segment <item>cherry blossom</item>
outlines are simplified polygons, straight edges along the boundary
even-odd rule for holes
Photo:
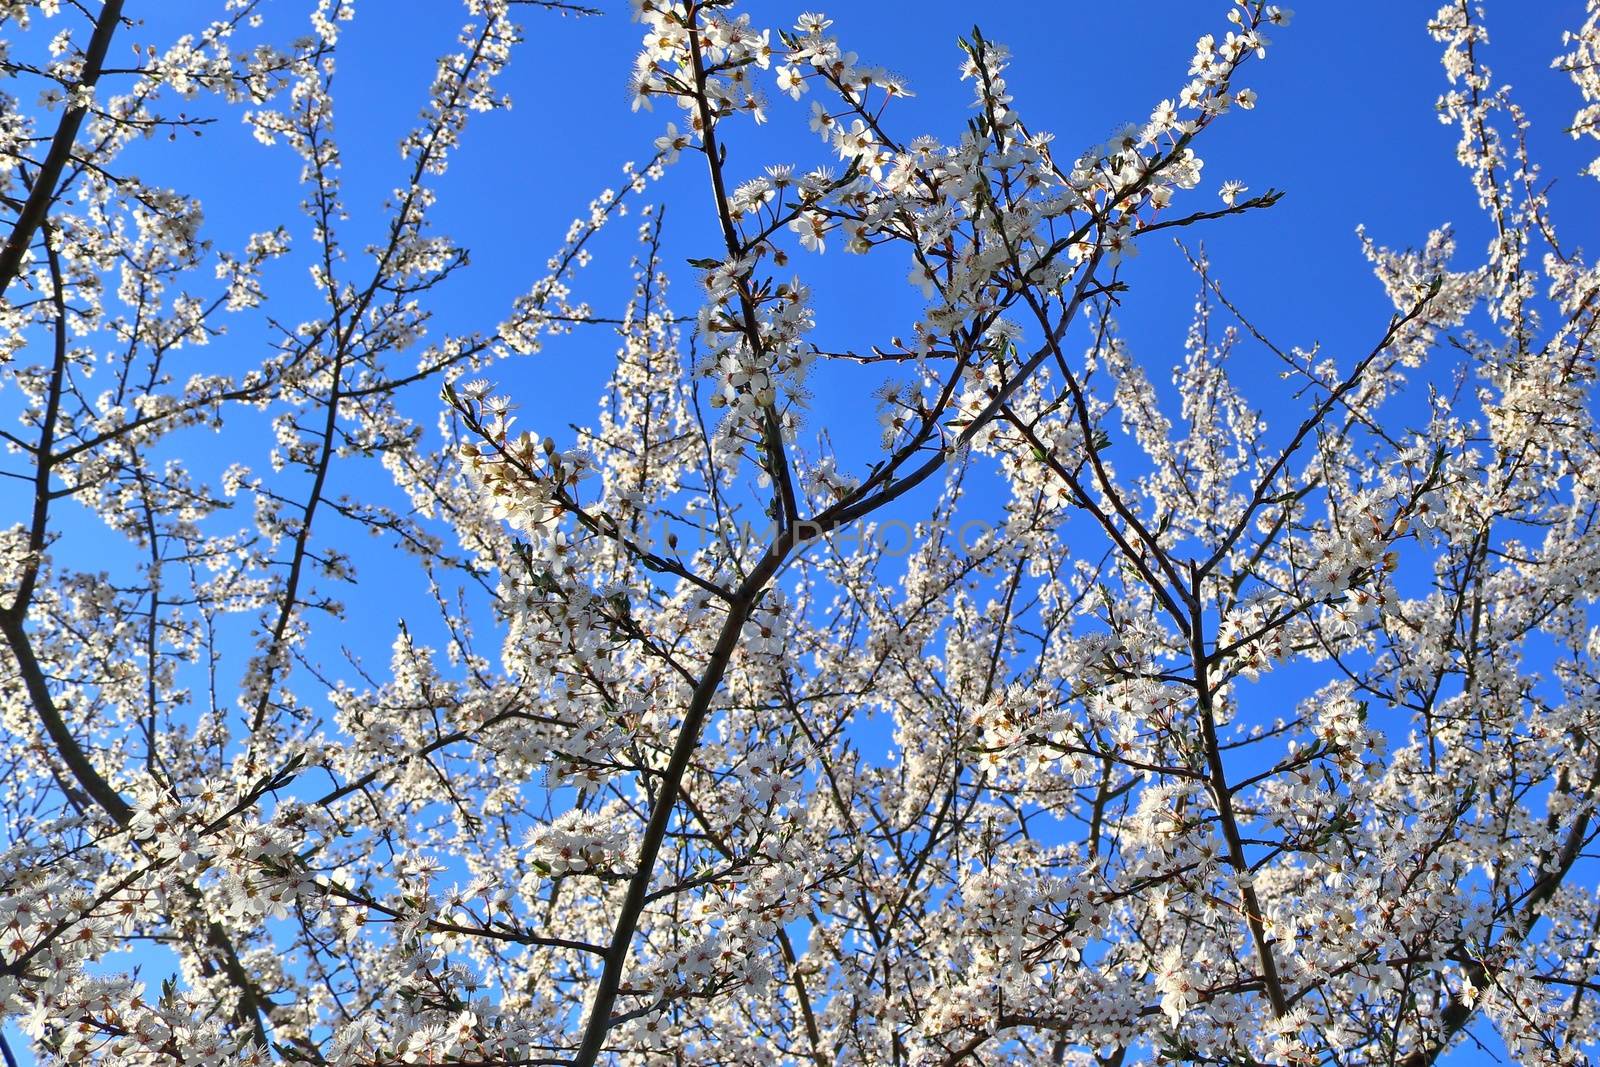
[[[1520,1063],[1588,1063],[1600,1032],[1593,853],[1600,791],[1600,540],[1595,348],[1600,273],[1554,211],[1534,153],[1545,130],[1595,135],[1600,3],[1590,0],[1560,47],[1576,116],[1530,116],[1494,74],[1486,13],[1454,0],[1427,21],[1445,68],[1437,108],[1484,219],[1404,248],[1363,230],[1360,249],[1389,305],[1354,352],[1270,335],[1193,238],[1276,204],[1278,192],[1203,179],[1215,125],[1248,146],[1260,114],[1250,78],[1293,13],[1255,0],[1193,10],[1195,50],[1101,142],[1080,144],[1036,126],[1003,44],[969,30],[946,68],[972,104],[943,140],[904,126],[910,86],[851,36],[850,10],[768,26],[769,10],[728,0],[631,0],[641,48],[627,75],[644,160],[592,199],[486,321],[461,325],[449,294],[473,267],[438,208],[463,145],[509,109],[504,76],[526,48],[518,20],[584,13],[578,4],[469,0],[398,140],[387,200],[363,205],[343,185],[341,54],[376,2],[218,3],[175,42],[150,42],[120,5],[0,4],[13,95],[0,100],[0,190],[13,226],[0,258],[0,357],[8,467],[28,507],[0,535],[4,787],[0,795],[0,1016],[43,1064],[1075,1063],[1432,1064],[1489,1026]],[[154,135],[194,129],[225,117],[262,159],[289,158],[301,211],[219,240]],[[1168,356],[1141,350],[1119,324],[1161,299],[1120,267],[1134,255],[1188,257],[1192,326]],[[910,297],[908,321],[838,343],[817,293],[844,256]],[[597,402],[558,419],[529,399],[569,358],[603,362]],[[833,437],[812,396],[863,369],[860,435]],[[620,251],[622,292],[595,292],[584,265]],[[756,123],[791,129],[795,158],[767,159]],[[366,590],[406,601],[403,618],[373,624]],[[1273,152],[1233,168],[1264,189]]]

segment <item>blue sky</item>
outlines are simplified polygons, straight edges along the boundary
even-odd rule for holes
[[[1187,204],[1209,210],[1226,178],[1288,194],[1274,209],[1185,234],[1203,240],[1230,296],[1282,345],[1313,345],[1343,359],[1365,353],[1384,329],[1391,307],[1361,254],[1354,230],[1361,223],[1381,245],[1416,245],[1443,222],[1457,224],[1463,261],[1478,260],[1489,233],[1465,173],[1453,160],[1457,131],[1436,121],[1433,103],[1445,85],[1437,46],[1424,30],[1436,4],[1403,0],[1302,0],[1292,27],[1276,34],[1272,53],[1239,80],[1260,94],[1255,111],[1230,115],[1202,140],[1206,181]],[[640,34],[621,3],[602,0],[606,17],[578,20],[526,12],[527,37],[504,80],[515,108],[476,119],[440,190],[435,225],[472,250],[473,267],[444,291],[439,330],[490,329],[536,277],[573,216],[602,188],[618,185],[623,161],[643,159],[675,109],[631,113],[625,84]],[[1222,1],[1152,0],[1136,5],[1019,2],[981,5],[950,0],[858,0],[829,10],[844,46],[905,75],[917,95],[890,108],[888,126],[900,134],[956,138],[969,115],[970,85],[958,82],[956,38],[978,21],[987,37],[1011,46],[1014,104],[1032,128],[1051,130],[1066,158],[1178,92],[1197,35],[1227,30]],[[452,49],[461,6],[441,0],[357,0],[358,16],[342,40],[335,90],[352,248],[382,224],[381,203],[401,174],[396,145],[423,103],[437,53]],[[1533,119],[1532,150],[1544,166],[1558,220],[1600,219],[1600,185],[1578,174],[1596,150],[1564,133],[1578,100],[1566,76],[1549,68],[1564,31],[1582,20],[1579,0],[1502,0],[1486,5],[1492,41],[1486,59]],[[302,235],[296,157],[256,145],[235,114],[196,138],[139,147],[149,180],[190,191],[206,202],[208,236],[225,248],[285,220]],[[905,330],[922,305],[904,278],[906,263],[854,259],[831,249],[820,263],[800,253],[795,264],[816,287],[819,345],[862,348]],[[567,423],[590,421],[615,348],[614,336],[593,330],[553,341],[539,355],[509,363],[495,377],[522,405],[522,422],[562,437]],[[1130,287],[1119,321],[1132,351],[1156,368],[1180,360],[1196,287],[1183,257],[1164,240],[1152,240],[1123,272]],[[676,269],[676,309],[693,314],[696,284],[686,258],[719,254],[702,168],[689,155],[647,196],[667,203],[666,264]],[[752,176],[768,163],[833,163],[806,125],[809,97],[795,104],[773,90],[768,126],[741,121],[726,134],[734,177]],[[841,369],[820,380],[807,424],[867,463],[877,451],[872,391],[879,374]],[[417,590],[384,583],[384,555],[357,556],[366,578],[346,627],[324,633],[331,655],[342,644],[380,661]],[[634,225],[615,226],[578,285],[602,315],[621,310]],[[196,0],[129,0],[129,13],[148,22],[130,38],[160,44],[210,18],[214,5]],[[744,7],[758,24],[787,27],[802,6],[757,0]],[[309,289],[297,258],[275,313],[291,321]],[[243,330],[204,358],[249,364],[251,334]],[[232,438],[225,459],[262,463],[262,442]],[[107,551],[85,519],[76,552]],[[300,5],[279,0],[267,8],[269,19],[295,18]],[[1491,1061],[1469,1048],[1451,1058],[1453,1065]],[[437,397],[424,389],[414,398],[420,415]],[[1566,239],[1592,242],[1593,222]]]
[[[1364,355],[1385,328],[1391,307],[1362,255],[1355,231],[1361,223],[1380,245],[1419,245],[1441,223],[1457,225],[1463,261],[1478,259],[1489,234],[1464,171],[1453,161],[1457,131],[1437,122],[1433,104],[1445,85],[1437,47],[1424,30],[1434,4],[1357,1],[1303,5],[1265,62],[1251,64],[1240,82],[1258,90],[1258,107],[1228,116],[1204,138],[1205,183],[1187,200],[1194,210],[1217,207],[1216,189],[1227,178],[1288,194],[1271,211],[1184,231],[1187,243],[1203,240],[1226,291],[1279,345],[1321,346],[1336,359]],[[618,185],[622,161],[643,159],[675,108],[630,112],[625,82],[640,34],[619,3],[604,18],[574,19],[527,13],[527,39],[504,81],[516,106],[476,121],[441,188],[436,224],[472,250],[473,266],[449,288],[437,324],[440,330],[489,327],[538,274],[566,224],[601,189]],[[956,138],[970,115],[970,84],[959,82],[957,38],[978,18],[986,35],[1013,48],[1010,87],[1029,126],[1054,132],[1063,156],[1147,115],[1156,100],[1176,95],[1198,34],[1224,31],[1227,4],[1174,0],[1144,4],[1136,21],[1114,5],[860,2],[828,11],[846,48],[905,75],[917,95],[890,108],[886,124],[898,134]],[[381,11],[369,0],[342,41],[337,93],[351,227],[372,229],[397,170],[394,146],[415,113],[437,49],[458,21],[454,4],[389,1]],[[1578,103],[1569,79],[1548,67],[1581,5],[1551,2],[1489,5],[1490,62],[1534,118],[1533,150],[1546,167],[1558,220],[1600,216],[1600,187],[1577,173],[1592,155],[1563,132]],[[799,253],[793,267],[815,286],[819,345],[860,349],[905,331],[923,305],[896,263],[842,254],[835,245],[823,258]],[[605,331],[583,331],[497,369],[493,378],[521,404],[520,423],[571,441],[569,422],[588,423],[610,367],[615,340]],[[215,183],[222,195],[206,197],[217,233],[242,235],[293,211],[295,159],[254,147],[243,129],[222,127],[185,147],[195,158],[191,181]],[[1130,288],[1118,320],[1134,354],[1158,369],[1179,360],[1197,285],[1183,257],[1164,236],[1148,239],[1122,273]],[[702,165],[688,154],[646,197],[668,205],[665,252],[678,312],[693,314],[698,286],[686,259],[719,253]],[[876,369],[834,365],[816,376],[806,434],[826,431],[859,472],[876,455]],[[755,175],[769,162],[837,163],[805,126],[810,97],[795,104],[774,91],[766,126],[738,120],[725,135],[733,180]],[[635,226],[624,222],[609,229],[577,288],[604,315],[620,310]],[[761,1],[748,7],[758,25],[787,26],[801,5]],[[241,183],[252,188],[249,200],[226,194]]]

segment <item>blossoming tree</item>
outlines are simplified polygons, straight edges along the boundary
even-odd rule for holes
[[[488,1064],[1433,1063],[1481,1022],[1522,1062],[1586,1063],[1600,1033],[1600,906],[1591,852],[1600,797],[1600,450],[1594,396],[1600,272],[1558,234],[1518,108],[1486,67],[1483,13],[1455,0],[1430,21],[1450,83],[1439,103],[1495,239],[1465,266],[1447,229],[1416,250],[1366,249],[1395,309],[1359,355],[1331,358],[1269,339],[1193,253],[1199,302],[1170,392],[1119,336],[1120,262],[1138,243],[1272,207],[1278,194],[1197,197],[1206,132],[1255,105],[1246,78],[1290,13],[1260,0],[1238,0],[1142,125],[1064,152],[1007,92],[1007,50],[975,31],[961,42],[975,107],[959,140],[905,139],[894,124],[904,82],[843,49],[820,14],[772,31],[723,0],[633,0],[645,36],[630,88],[663,124],[650,162],[595,202],[499,324],[461,335],[428,329],[468,253],[432,226],[438,183],[473,113],[505,106],[497,83],[519,37],[512,0],[470,0],[457,47],[441,61],[372,242],[357,245],[342,194],[332,86],[348,4],[317,0],[304,36],[276,30],[284,5],[228,0],[198,32],[112,65],[138,31],[121,1],[0,3],[7,72],[46,102],[0,99],[0,275],[8,519],[0,537],[4,789],[0,789],[0,1006],[7,1064]],[[304,214],[223,251],[202,238],[198,201],[132,175],[145,138],[197,123],[172,101],[202,96],[299,160]],[[517,426],[496,368],[543,345],[550,361],[579,327],[619,338],[611,378],[589,427],[541,434]],[[398,543],[427,597],[397,630],[386,673],[329,655],[339,586],[401,564],[354,545],[353,530]],[[835,350],[817,343],[809,283],[841,253],[862,255],[926,300],[914,325]],[[885,374],[879,447],[841,451],[803,417],[807,381],[837,364]],[[704,172],[704,195],[670,209],[709,222],[697,312],[670,299],[653,181],[672,165]],[[631,209],[640,242],[624,311],[603,317],[573,293],[594,236]],[[836,162],[807,172],[739,150],[747,122],[807,120]],[[1556,60],[1579,89],[1575,136],[1600,133],[1600,0]],[[202,432],[269,438],[265,467],[207,463]],[[296,322],[270,283],[285,262],[310,268],[312,314]],[[255,359],[198,359],[228,328],[259,334]],[[1003,517],[969,537],[962,502],[982,483]],[[1285,393],[1229,364],[1246,347],[1273,364]],[[910,515],[917,525],[904,554],[871,531]],[[1268,715],[1252,682],[1277,673]]]

